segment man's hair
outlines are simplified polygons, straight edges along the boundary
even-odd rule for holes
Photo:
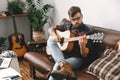
[[[80,8],[76,6],[72,6],[68,11],[68,15],[71,17],[72,17],[77,13],[79,13],[77,12],[81,13],[81,9]]]

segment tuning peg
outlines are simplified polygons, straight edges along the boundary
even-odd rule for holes
[[[93,40],[94,43],[97,41]]]
[[[96,40],[97,43],[100,41]]]
[[[97,34],[100,35],[99,31]]]
[[[102,43],[101,39],[99,42]]]

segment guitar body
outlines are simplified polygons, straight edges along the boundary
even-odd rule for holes
[[[18,57],[23,57],[24,55],[28,50],[28,49],[24,41],[24,35],[20,33],[17,33],[13,34],[8,37],[9,45],[9,49],[15,51]]]
[[[59,42],[57,43],[59,47],[62,51],[68,51],[69,52],[73,49],[74,43],[73,41],[69,42],[68,41],[64,41],[62,44]],[[62,32],[58,30],[56,30],[56,33],[59,34],[60,37],[63,38],[67,38],[65,39],[72,37],[74,37],[74,34],[70,33],[70,31],[69,30]]]

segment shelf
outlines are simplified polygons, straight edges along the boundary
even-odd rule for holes
[[[16,14],[15,17],[19,17],[28,16],[28,14],[26,13],[22,14]],[[11,18],[13,16],[0,16],[0,18]]]

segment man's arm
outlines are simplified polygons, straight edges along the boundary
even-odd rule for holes
[[[82,36],[81,35],[79,42],[79,43],[81,54],[83,57],[87,57],[87,56],[89,52],[89,48],[86,47],[86,45],[88,41],[86,37],[86,35]]]
[[[82,56],[84,57],[88,57],[87,56],[89,52],[89,48],[88,48],[85,46],[80,46]]]

